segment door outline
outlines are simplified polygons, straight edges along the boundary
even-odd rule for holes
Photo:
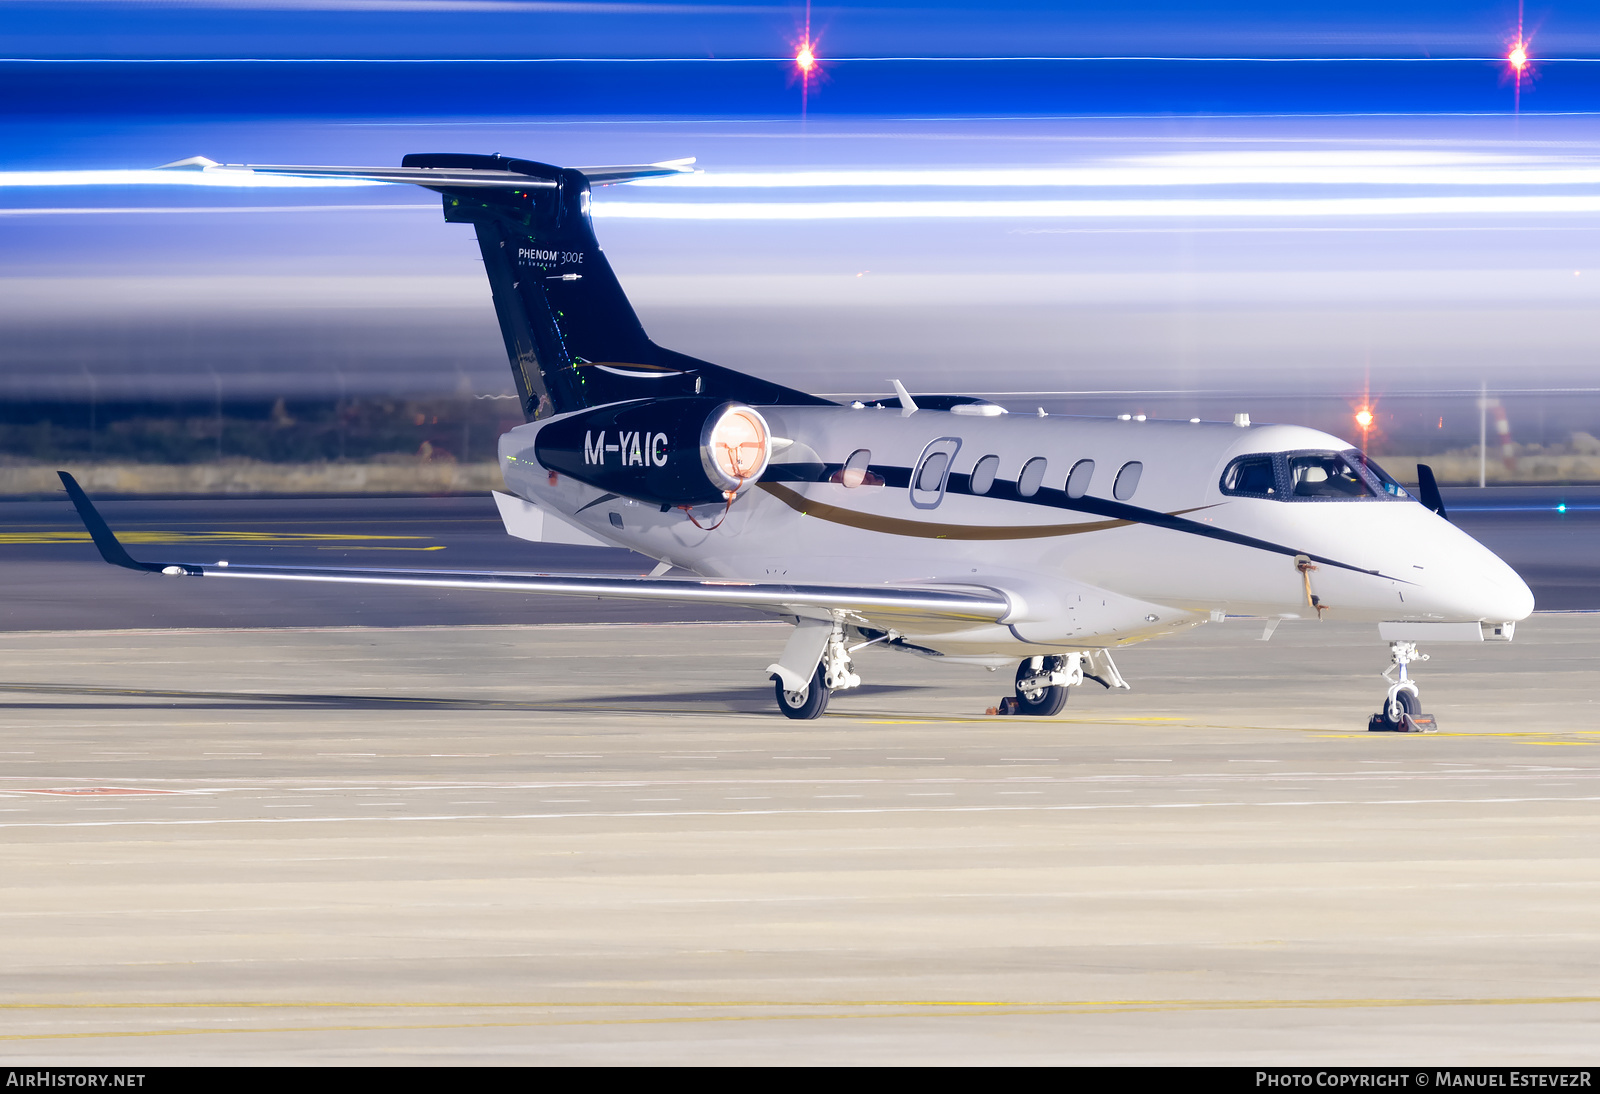
[[[941,503],[944,496],[956,454],[961,446],[961,439],[953,437],[941,437],[930,442],[924,449],[914,465],[908,491],[912,506],[921,509],[934,509]],[[927,460],[942,452],[948,459],[936,490],[920,490],[917,484]]]

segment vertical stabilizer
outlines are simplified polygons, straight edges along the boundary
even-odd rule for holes
[[[649,339],[596,240],[589,212],[590,182],[581,170],[497,156],[455,155],[411,155],[402,162],[405,169],[439,170],[444,177],[432,188],[442,192],[445,220],[474,225],[519,396],[529,419],[630,399],[697,395],[718,396],[754,404],[820,403],[824,400],[663,349]],[[454,179],[477,172],[527,177],[529,185],[453,185]]]

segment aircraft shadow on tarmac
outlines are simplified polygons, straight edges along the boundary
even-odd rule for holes
[[[232,692],[168,689],[150,689],[0,682],[0,692],[62,697],[56,701],[0,701],[0,709],[106,710],[144,708],[163,705],[202,710],[265,710],[289,708],[355,710],[501,710],[689,713],[709,708],[726,713],[770,713],[771,696],[769,688],[744,688],[709,691],[643,694],[610,697],[602,702],[591,696],[524,701],[449,697]],[[916,685],[881,684],[854,688],[852,698],[888,697],[926,689]]]

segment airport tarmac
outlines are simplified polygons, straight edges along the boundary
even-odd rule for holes
[[[784,641],[782,624],[393,627],[11,632],[0,635],[0,854],[6,946],[0,950],[0,1060],[25,1065],[688,1063],[1570,1064],[1592,1060],[1600,1009],[1600,750],[1594,698],[1600,615],[1536,615],[1510,644],[1435,646],[1417,674],[1441,733],[1403,737],[1362,731],[1381,694],[1386,651],[1370,627],[1288,622],[1265,644],[1258,625],[1236,620],[1118,654],[1132,692],[1080,689],[1058,719],[984,717],[1007,680],[898,654],[861,655],[865,687],[839,696],[819,723],[778,717],[762,672]]]

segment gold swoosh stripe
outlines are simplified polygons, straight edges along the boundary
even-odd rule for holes
[[[775,482],[760,482],[757,486],[799,513],[831,522],[870,531],[919,538],[962,540],[1009,540],[1053,537],[1105,530],[1132,525],[1137,522],[1118,519],[1054,525],[985,527],[916,521],[864,513],[810,499],[787,487]]]

